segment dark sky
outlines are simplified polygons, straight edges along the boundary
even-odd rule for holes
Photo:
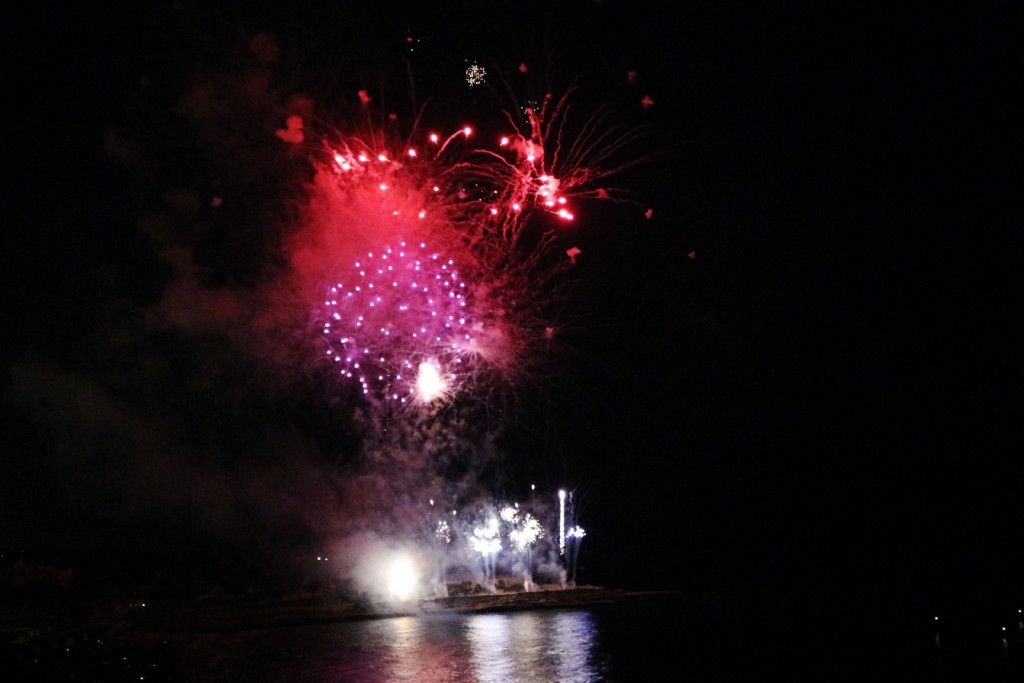
[[[589,206],[579,239],[586,261],[571,342],[525,413],[512,476],[576,488],[584,528],[583,567],[595,581],[627,585],[742,586],[755,591],[900,591],[926,603],[975,595],[1022,599],[1023,581],[1019,338],[1012,332],[1020,301],[1012,239],[1021,215],[1006,170],[1020,148],[1010,129],[1012,23],[983,10],[947,14],[888,6],[852,9],[721,9],[718,3],[682,3],[671,17],[652,3],[605,2],[448,4],[410,12],[344,4],[298,3],[256,11],[241,3],[211,12],[168,2],[107,17],[86,8],[34,15],[9,90],[12,178],[6,244],[4,456],[0,465],[0,545],[11,547],[108,540],[144,527],[184,537],[206,517],[266,530],[270,546],[296,518],[308,482],[330,489],[332,453],[347,444],[324,389],[262,377],[257,401],[244,364],[229,362],[222,338],[200,341],[202,327],[153,330],[145,319],[173,281],[143,225],[175,183],[222,187],[249,204],[232,220],[252,222],[251,240],[207,239],[208,290],[257,278],[274,238],[274,198],[287,168],[264,169],[265,149],[249,149],[258,112],[218,118],[223,148],[188,133],[177,106],[202,73],[238,76],[239,45],[259,30],[275,34],[283,56],[272,70],[275,88],[339,99],[367,77],[399,79],[406,35],[423,39],[413,62],[419,95],[435,94],[442,112],[470,96],[460,74],[466,59],[548,62],[562,81],[578,76],[585,106],[608,102],[656,133],[636,148],[651,159],[623,176],[653,213],[650,221],[624,207]],[[288,481],[296,488],[271,520],[238,509]],[[318,456],[275,457],[272,448]]]

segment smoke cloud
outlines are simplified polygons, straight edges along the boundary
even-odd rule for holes
[[[58,474],[49,484],[55,500],[63,500],[67,535],[53,543],[103,544],[126,538],[186,548],[194,536],[239,549],[261,562],[284,564],[315,553],[336,558],[331,570],[368,584],[366,560],[397,549],[419,550],[423,564],[437,561],[437,520],[494,507],[490,492],[505,490],[501,417],[477,405],[453,403],[442,409],[381,410],[361,401],[357,391],[334,377],[318,352],[315,297],[332,270],[395,234],[395,226],[373,201],[340,197],[338,186],[314,160],[325,151],[317,148],[309,130],[327,117],[316,98],[287,79],[286,51],[272,33],[255,33],[197,72],[170,107],[151,110],[149,121],[114,121],[104,133],[108,160],[122,169],[134,229],[131,254],[95,265],[80,294],[90,308],[74,338],[48,341],[12,362],[7,398],[41,433],[36,477]],[[478,574],[479,559],[464,550],[445,549],[446,562]],[[468,534],[474,512],[452,526]],[[365,116],[372,102],[361,101],[351,107]],[[425,203],[426,196],[408,196],[409,207]]]

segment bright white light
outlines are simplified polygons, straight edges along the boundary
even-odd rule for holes
[[[473,529],[473,535],[469,540],[471,548],[483,556],[494,555],[501,551],[501,543],[499,533],[499,526],[497,518],[490,518],[485,524],[478,526]]]
[[[416,389],[418,399],[423,402],[429,402],[439,397],[444,395],[448,388],[448,384],[441,376],[436,365],[430,362],[423,361],[419,364]]]
[[[471,88],[475,86],[483,84],[486,80],[486,72],[484,68],[473,62],[466,70],[466,81]]]
[[[536,541],[544,535],[543,531],[538,520],[527,514],[524,519],[522,525],[510,532],[509,537],[517,549],[521,552],[528,550]]]
[[[415,568],[409,558],[401,558],[393,561],[387,572],[387,587],[389,595],[396,600],[407,600],[413,595],[417,579]]]
[[[565,542],[565,503],[566,491],[563,489],[559,489],[558,494],[560,505],[559,530],[559,553],[564,556]]]

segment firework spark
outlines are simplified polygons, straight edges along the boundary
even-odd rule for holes
[[[586,534],[585,530],[578,525],[574,525],[567,531],[566,536],[569,542],[568,573],[570,582],[574,584],[576,580],[580,544],[582,539]]]
[[[469,541],[472,548],[483,556],[492,556],[497,554],[501,549],[501,543],[498,520],[492,517],[484,524],[476,526],[473,530],[473,534]]]
[[[454,261],[428,249],[426,243],[412,245],[403,241],[355,261],[348,273],[348,284],[340,281],[330,288],[324,306],[327,316],[322,329],[328,357],[338,365],[341,376],[359,381],[364,393],[404,402],[408,400],[431,401],[442,396],[459,381],[459,368],[466,350],[474,346],[473,321],[467,308],[466,285],[461,279]]]
[[[523,519],[522,523],[516,527],[510,532],[509,537],[516,549],[521,552],[525,552],[544,536],[544,531],[537,519],[526,513]]]
[[[469,543],[473,550],[479,553],[483,562],[485,583],[492,587],[496,576],[497,558],[502,549],[498,518],[490,517],[484,524],[474,527]]]
[[[564,223],[576,219],[570,202],[575,198],[596,198],[626,201],[629,194],[625,189],[605,186],[602,182],[638,163],[640,159],[624,152],[647,131],[610,124],[611,110],[603,107],[589,118],[575,134],[568,134],[566,128],[571,99],[577,88],[571,87],[559,98],[548,93],[540,102],[532,101],[520,107],[520,116],[505,115],[512,131],[499,139],[498,150],[477,149],[478,161],[462,170],[472,181],[490,189],[487,203],[492,220],[502,241],[509,245],[518,243],[527,216],[535,209],[552,215]]]
[[[439,520],[435,528],[435,538],[445,545],[450,544],[452,540],[452,529],[448,522],[444,520]]]
[[[485,69],[476,63],[472,63],[467,68],[465,73],[466,81],[471,88],[484,84],[486,81],[487,74]]]
[[[525,110],[526,125],[506,113],[510,129],[490,146],[467,147],[460,145],[474,134],[468,125],[446,135],[415,133],[401,141],[379,130],[366,135],[323,135],[324,154],[315,184],[327,235],[321,239],[322,261],[335,252],[348,254],[359,241],[368,246],[358,257],[331,262],[318,309],[325,355],[343,378],[358,383],[363,395],[377,401],[429,404],[486,384],[482,377],[508,379],[539,359],[559,327],[541,313],[559,275],[574,265],[579,248],[562,250],[569,258],[552,259],[559,233],[552,226],[542,227],[542,236],[524,248],[521,237],[533,214],[554,216],[556,224],[575,220],[574,197],[617,198],[615,189],[593,185],[628,165],[610,161],[635,135],[604,127],[602,115],[588,122],[570,143],[563,134],[571,90],[558,100],[550,96]],[[313,131],[292,117],[287,130],[301,131],[307,140]]]
[[[513,259],[488,238],[477,207],[466,201],[459,177],[444,160],[447,149],[456,141],[472,134],[467,126],[446,137],[430,135],[426,153],[410,145],[386,144],[383,139],[349,138],[329,146],[328,160],[318,175],[320,216],[326,215],[317,258],[328,263],[318,317],[325,354],[342,378],[357,382],[364,396],[375,401],[425,404],[445,399],[475,383],[471,381],[488,372],[509,376],[529,356],[526,352],[532,340],[539,340],[540,321],[531,321],[532,310],[516,303],[528,303],[529,278],[514,268]],[[331,252],[348,253],[356,240],[369,244],[369,249],[347,263],[330,260]]]

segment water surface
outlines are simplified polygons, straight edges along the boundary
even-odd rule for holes
[[[292,683],[341,682],[498,683],[668,681],[756,681],[776,678],[829,681],[881,680],[950,683],[958,681],[1023,681],[1024,624],[1006,638],[985,638],[974,642],[935,639],[935,631],[926,623],[896,620],[852,622],[820,615],[749,613],[721,609],[712,603],[694,604],[667,599],[565,609],[545,609],[479,614],[431,614],[319,624],[210,636],[192,644],[185,664],[192,680],[253,683],[287,681]]]

